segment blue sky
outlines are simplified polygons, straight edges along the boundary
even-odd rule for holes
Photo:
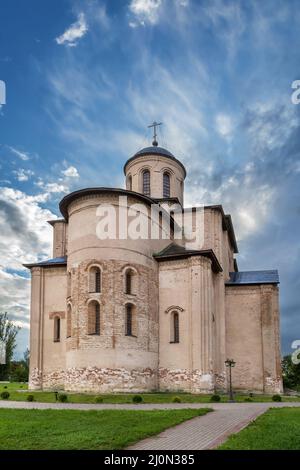
[[[300,77],[299,62],[300,2],[289,0],[256,1],[188,0],[27,0],[2,0],[0,6],[0,79],[6,82],[6,103],[0,109],[0,310],[5,310],[23,327],[19,336],[18,355],[25,349],[28,337],[29,307],[29,278],[21,263],[50,257],[51,229],[45,221],[59,215],[57,204],[65,193],[80,187],[95,186],[123,186],[122,165],[135,151],[151,142],[147,125],[155,119],[164,122],[158,141],[182,160],[188,171],[185,199],[187,205],[219,203],[232,215],[240,250],[238,261],[240,270],[279,268],[281,280],[281,323],[283,352],[290,352],[292,341],[300,338],[300,268],[299,264],[300,194],[300,107],[291,103],[291,83]]]

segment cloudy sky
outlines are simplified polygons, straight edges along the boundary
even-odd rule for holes
[[[151,142],[147,125],[155,119],[164,122],[158,141],[183,161],[188,171],[185,199],[187,205],[221,203],[233,217],[240,253],[238,260],[240,270],[279,268],[281,281],[281,323],[283,353],[291,352],[291,341],[300,339],[300,113],[300,107],[291,102],[292,82],[300,77],[300,2],[291,0],[249,1],[209,0],[0,0],[0,79],[6,83],[6,104],[0,108],[0,311],[8,311],[21,328],[17,354],[22,354],[28,342],[29,302],[29,276],[22,263],[48,258],[51,254],[51,228],[46,221],[59,215],[57,204],[65,193],[80,187],[95,186],[123,186],[122,166],[129,156]]]

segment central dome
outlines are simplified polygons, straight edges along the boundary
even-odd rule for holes
[[[137,156],[145,155],[156,154],[166,156],[173,158],[175,158],[173,154],[166,149],[162,147],[156,146],[149,146],[151,147],[146,147],[140,150],[134,154],[133,158]]]
[[[128,164],[137,158],[142,156],[153,155],[161,156],[166,157],[178,163],[183,170],[184,174],[184,179],[186,175],[186,171],[184,166],[171,152],[164,148],[159,146],[154,145],[147,147],[143,148],[135,153],[132,157],[128,159],[124,166],[124,173],[126,176],[126,168]]]

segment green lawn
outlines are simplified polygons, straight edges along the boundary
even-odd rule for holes
[[[210,403],[210,399],[211,395],[204,394],[192,394],[176,392],[174,393],[151,393],[141,394],[143,398],[143,403],[172,403],[174,398],[179,396],[182,403]],[[51,402],[55,402],[55,394],[52,392],[43,392],[38,391],[34,392],[27,392],[27,385],[18,383],[8,383],[6,384],[0,383],[0,393],[6,389],[10,394],[9,400],[20,401],[26,401],[29,393],[35,396],[35,401],[51,403]],[[103,403],[132,403],[132,398],[135,394],[99,394],[103,399]],[[68,393],[68,402],[73,403],[95,403],[96,394],[74,393]],[[251,398],[254,402],[271,402],[272,400],[271,396],[261,395],[258,394]],[[282,400],[287,402],[292,401],[300,401],[300,395],[297,397],[283,397]],[[235,398],[237,402],[244,402],[248,395],[236,395]],[[228,395],[223,395],[221,399],[222,402],[228,402]]]
[[[231,436],[219,449],[232,450],[300,450],[300,408],[272,408],[263,415],[259,417],[252,423],[243,430],[236,434]]]
[[[210,411],[209,409],[194,410],[190,409],[149,411],[109,410],[82,411],[72,410],[42,410],[0,409],[0,449],[19,450],[72,449],[85,450],[108,449],[121,449],[139,440],[158,433],[165,429],[197,416],[203,415]]]

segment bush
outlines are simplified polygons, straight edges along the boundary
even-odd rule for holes
[[[10,395],[8,391],[3,391],[5,392],[2,392],[0,396],[2,400],[3,399],[8,399]]]
[[[99,396],[96,396],[95,398],[95,402],[98,403],[103,403],[103,397]]]
[[[7,386],[5,384],[4,389],[7,389]]]
[[[58,401],[62,402],[63,403],[67,402],[68,400],[68,396],[65,394],[58,394]]]
[[[221,399],[220,395],[216,394],[215,394],[211,396],[210,399],[211,402],[220,402],[221,400]]]
[[[132,399],[133,403],[142,403],[143,401],[143,399],[141,395],[134,395]]]
[[[243,400],[246,402],[253,402],[252,398],[251,397],[247,397]]]
[[[276,394],[272,396],[272,401],[277,402],[281,402],[282,400],[281,396],[277,394]]]
[[[28,402],[32,402],[35,401],[34,395],[31,394],[27,396],[27,400]]]
[[[175,403],[181,403],[181,398],[179,396],[175,396],[174,398],[173,396],[172,402]]]

